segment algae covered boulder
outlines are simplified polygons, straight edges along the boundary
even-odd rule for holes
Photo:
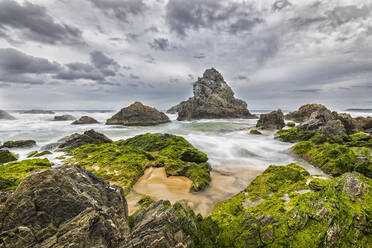
[[[4,144],[0,146],[0,148],[30,148],[34,146],[36,146],[36,141],[32,140],[17,140],[15,141],[7,141],[3,143]]]
[[[150,167],[164,167],[168,176],[186,176],[192,180],[192,190],[197,191],[205,189],[210,184],[210,166],[207,162],[208,158],[203,152],[199,151],[183,138],[178,136],[166,134],[149,134],[139,135],[132,138],[111,143],[92,145],[85,145],[70,151],[72,158],[67,161],[71,164],[75,164],[80,165],[109,181],[123,187],[127,194],[133,185],[143,174],[145,170]]]
[[[113,141],[107,137],[103,134],[95,131],[96,130],[91,129],[91,130],[86,131],[82,134],[80,134],[76,133],[61,139],[56,143],[56,146],[60,149],[67,150],[65,151],[87,144],[93,144],[110,143]]]
[[[147,126],[156,125],[164,123],[170,122],[168,116],[154,108],[144,105],[140,102],[136,102],[121,110],[105,122],[108,125],[115,125],[138,126]]]
[[[256,126],[257,127],[263,129],[281,129],[285,126],[284,117],[284,116],[281,110],[279,109],[266,114],[261,114]]]
[[[15,161],[17,160],[17,156],[12,153],[11,152],[7,150],[2,150],[1,148],[0,153],[0,163],[6,163],[10,162]]]

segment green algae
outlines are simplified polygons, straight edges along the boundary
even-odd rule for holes
[[[6,163],[10,162],[15,161],[18,159],[17,156],[10,152],[11,151],[5,150],[0,150],[0,163]]]
[[[157,133],[140,135],[126,140],[121,140],[114,143],[109,143],[93,145],[84,145],[69,152],[69,155],[74,156],[65,162],[74,165],[79,165],[91,171],[101,177],[124,188],[124,192],[127,194],[136,181],[141,177],[146,169],[150,167],[164,167],[168,176],[186,176],[192,180],[192,191],[199,191],[205,189],[209,184],[211,180],[210,175],[210,165],[206,162],[209,158],[204,154],[196,149],[182,137],[166,134],[160,134]]]
[[[250,134],[257,135],[261,135],[262,133],[260,131],[253,129],[251,131],[250,129]]]
[[[27,158],[35,157],[39,157],[47,155],[52,154],[52,152],[46,150],[46,151],[39,152],[37,151],[33,151],[27,154]]]
[[[294,127],[297,125],[293,122],[288,122],[287,121],[286,126],[290,127]]]
[[[280,130],[276,133],[275,138],[280,140],[284,142],[289,142],[293,143],[305,140],[307,140],[314,136],[315,132],[305,130],[301,130],[295,127],[294,128],[288,129],[284,129]]]
[[[5,165],[0,165],[0,191],[5,191],[15,189],[24,177],[38,170],[43,170],[51,168],[53,164],[47,159],[28,159],[30,160],[25,160],[9,163]]]

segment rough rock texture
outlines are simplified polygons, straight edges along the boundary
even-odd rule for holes
[[[0,150],[0,163],[7,163],[12,161],[16,161],[17,159],[17,158],[14,154],[7,150]]]
[[[372,134],[372,117],[355,117],[357,118],[353,118],[352,121],[356,128],[360,131],[366,132]]]
[[[263,129],[281,129],[286,126],[285,125],[283,111],[282,113],[281,109],[279,109],[266,114],[261,114],[256,126],[257,127]]]
[[[0,246],[6,247],[117,247],[121,241],[129,232],[127,221],[127,204],[122,189],[115,186],[111,186],[93,174],[79,167],[62,167],[48,170],[28,176],[21,183],[16,190],[6,201],[0,211]]]
[[[69,247],[95,247],[99,248],[110,247],[115,248],[156,247],[161,248],[192,247],[192,240],[190,234],[197,231],[193,216],[179,204],[172,205],[167,201],[159,201],[142,210],[129,220],[127,205],[122,188],[107,183],[93,174],[77,166],[63,166],[30,175],[23,180],[14,193],[0,193],[0,247],[15,248],[22,247],[45,248],[52,247],[56,248]]]
[[[0,110],[0,120],[15,120],[16,118],[11,115],[7,112],[3,110]]]
[[[62,121],[73,120],[77,119],[73,116],[71,115],[63,115],[59,116],[54,116],[54,121]]]
[[[33,140],[18,140],[16,141],[8,141],[4,142],[2,146],[0,146],[0,148],[28,148],[32,147],[36,145],[36,142]]]
[[[174,106],[167,110],[167,113],[170,114],[175,114],[179,112],[183,103],[184,105],[186,102],[187,101],[183,101],[177,105]]]
[[[65,148],[69,149],[78,147],[82,145],[89,144],[93,144],[110,143],[113,141],[112,140],[108,138],[103,134],[99,133],[92,129],[87,131],[82,134],[75,133],[62,139],[58,141],[59,143],[58,148]]]
[[[216,69],[212,68],[205,71],[202,78],[199,78],[193,85],[193,90],[194,96],[172,108],[168,111],[178,111],[178,120],[206,119],[223,118],[256,118],[248,111],[246,102],[243,101],[234,97],[234,93],[229,85],[225,82],[223,77]]]
[[[121,110],[105,122],[108,125],[115,125],[138,126],[147,126],[170,122],[169,118],[163,112],[159,112],[157,109],[144,105],[140,102],[136,102]]]
[[[73,125],[89,124],[94,124],[98,123],[98,121],[91,117],[87,116],[82,116],[81,118],[71,123]]]
[[[25,111],[22,113],[29,114],[55,114],[55,112],[48,110],[38,110],[35,109],[31,110]]]
[[[299,110],[294,111],[289,113],[285,115],[285,119],[292,120],[296,122],[303,122],[310,118],[311,114],[314,112],[322,110],[327,110],[327,109],[324,105],[320,104],[307,104],[300,107]]]

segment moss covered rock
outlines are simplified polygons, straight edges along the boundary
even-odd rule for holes
[[[34,157],[39,157],[51,154],[53,153],[49,151],[44,151],[40,152],[36,151],[33,151],[27,154],[28,159],[29,158]]]
[[[127,194],[133,185],[144,172],[146,168],[153,167],[164,167],[168,176],[185,176],[189,178],[193,181],[192,190],[197,191],[205,189],[210,184],[210,165],[206,162],[209,158],[204,154],[196,149],[182,137],[166,134],[149,134],[139,135],[132,138],[111,143],[92,145],[85,145],[71,151],[70,154],[74,157],[67,161],[72,164],[77,164],[84,167],[111,182],[119,185],[123,187]]]
[[[32,147],[36,145],[36,142],[33,140],[18,140],[16,141],[8,141],[4,142],[2,146],[0,146],[0,148],[28,148]]]
[[[291,127],[295,127],[296,126],[295,122],[288,122],[287,121],[286,126]]]
[[[253,129],[254,130],[250,130],[250,134],[257,135],[261,135],[262,133],[260,131]]]
[[[0,150],[0,163],[6,163],[10,162],[15,161],[17,160],[17,156],[10,152],[11,151],[5,150]]]
[[[0,165],[0,191],[4,191],[8,190],[15,189],[24,177],[38,170],[43,170],[51,168],[53,164],[47,159],[31,159],[15,162],[9,163],[5,165]]]

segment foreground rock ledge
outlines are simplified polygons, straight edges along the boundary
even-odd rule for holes
[[[170,122],[168,116],[154,108],[144,105],[140,102],[136,102],[121,110],[105,122],[108,125],[115,125],[138,126],[147,126],[156,125],[164,123]]]
[[[193,90],[194,96],[185,101],[184,101],[168,110],[169,113],[173,113],[178,112],[178,120],[208,119],[231,118],[253,118],[257,117],[248,111],[246,102],[243,101],[234,97],[234,93],[229,85],[224,80],[221,74],[216,69],[212,68],[205,71],[202,78],[199,78],[193,85]]]

